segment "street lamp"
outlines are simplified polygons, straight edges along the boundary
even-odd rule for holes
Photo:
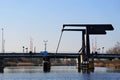
[[[43,41],[45,46],[45,52],[47,48],[47,44],[48,40],[45,40]]]
[[[25,47],[23,45],[23,52],[24,54],[24,49]]]
[[[102,53],[104,53],[104,47],[102,47]]]
[[[28,48],[26,48],[26,53],[28,53]]]
[[[2,53],[6,52],[5,51],[4,46],[5,42],[4,37],[4,29],[2,27]]]
[[[100,53],[100,48],[96,49],[98,50],[98,53]]]

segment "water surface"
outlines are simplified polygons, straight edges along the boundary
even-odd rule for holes
[[[119,72],[115,72],[113,69],[100,67],[95,68],[95,71],[90,73],[78,73],[75,66],[52,66],[51,70],[52,71],[48,73],[44,73],[42,70],[42,67],[8,67],[4,69],[5,73],[1,74],[0,75],[0,80],[120,80],[120,74]]]

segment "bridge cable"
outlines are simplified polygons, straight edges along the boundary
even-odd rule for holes
[[[63,33],[63,31],[62,31],[60,36],[59,41],[57,46],[56,53],[57,54],[59,47],[61,40]]]

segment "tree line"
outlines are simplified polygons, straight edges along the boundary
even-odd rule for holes
[[[106,53],[111,54],[120,54],[120,42],[116,42],[116,44],[111,48],[106,51]]]

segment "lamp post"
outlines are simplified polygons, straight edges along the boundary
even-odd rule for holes
[[[100,48],[96,49],[98,50],[98,53],[100,53]]]
[[[47,44],[48,40],[45,40],[43,41],[45,46],[45,52],[47,48]]]
[[[102,53],[104,53],[104,47],[102,47]]]
[[[24,49],[25,47],[23,45],[23,52],[24,54]]]
[[[28,48],[26,48],[26,53],[28,53]]]
[[[6,52],[5,51],[4,46],[5,42],[4,37],[4,29],[2,27],[2,53]]]

